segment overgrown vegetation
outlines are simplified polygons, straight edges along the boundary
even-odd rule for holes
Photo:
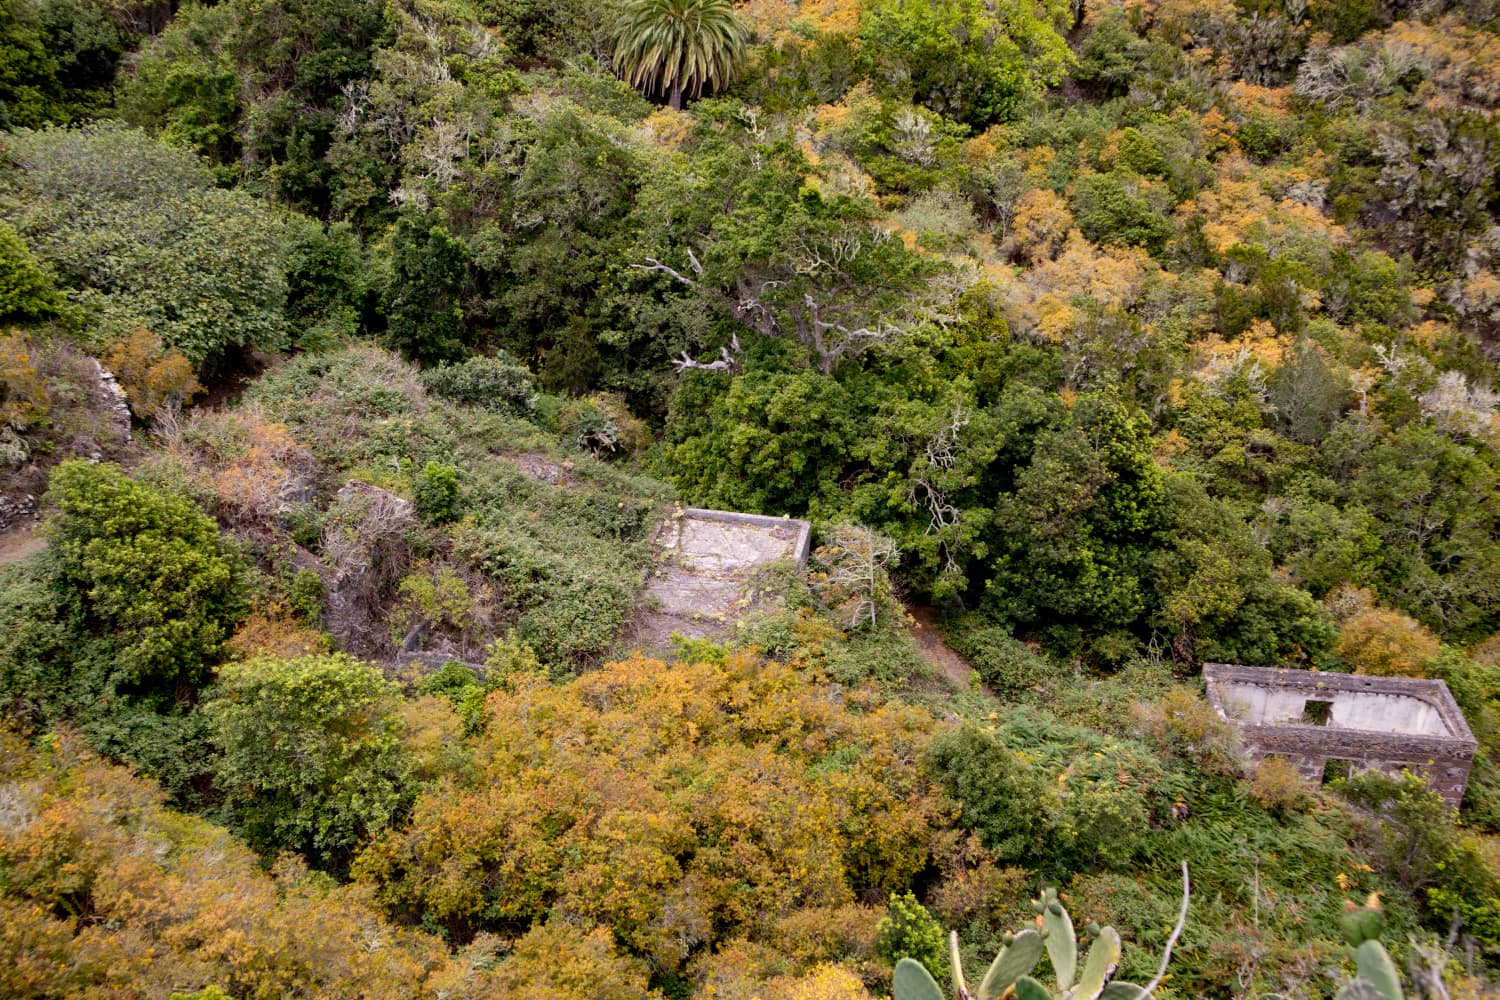
[[[936,978],[989,961],[1045,885],[1128,941],[1119,976],[1149,983],[1177,911],[1179,861],[1193,871],[1193,911],[1157,997],[1331,996],[1359,967],[1338,933],[1346,902],[1380,893],[1385,944],[1423,996],[1487,996],[1500,964],[1500,12],[1493,3],[1103,2],[575,0],[551,4],[236,0],[200,5],[0,0],[0,527],[42,513],[45,550],[0,568],[0,992],[15,996],[315,994],[849,1000],[885,995],[896,960],[912,956]],[[1480,743],[1462,810],[1451,811],[1416,778],[1355,774],[1316,788],[1276,757],[1250,769],[1195,678],[1205,660],[1446,680]],[[765,573],[723,634],[633,655],[656,526],[673,502],[811,519],[819,544],[807,573]],[[956,964],[936,928],[958,930]]]

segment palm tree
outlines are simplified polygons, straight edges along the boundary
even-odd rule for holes
[[[699,97],[706,85],[719,89],[730,80],[736,64],[743,60],[750,30],[733,9],[730,0],[626,0],[614,30],[614,64],[626,81],[648,93],[665,93],[673,110],[681,110],[684,90]]]

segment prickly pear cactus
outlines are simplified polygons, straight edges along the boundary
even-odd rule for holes
[[[994,997],[1002,995],[1004,991],[1022,977],[1028,975],[1038,962],[1043,950],[1042,937],[1036,930],[1026,929],[1014,935],[999,952],[987,972],[978,989],[978,997]]]
[[[1384,927],[1384,917],[1378,893],[1372,893],[1361,907],[1347,901],[1340,923],[1344,936],[1355,949],[1357,977],[1342,988],[1337,995],[1338,1000],[1403,1000],[1404,996],[1398,972],[1388,954],[1378,939]]]
[[[1077,942],[1072,922],[1055,889],[1047,889],[1033,905],[1041,918],[1045,946],[1055,973],[1059,990],[1066,992],[1072,987],[1076,967],[1077,953]]]
[[[893,993],[896,1000],[944,1000],[942,991],[926,968],[911,958],[903,958],[896,964],[893,983]]]
[[[1354,983],[1361,983],[1369,985],[1381,1000],[1404,1000],[1399,976],[1391,959],[1379,941],[1367,940],[1360,944],[1356,952],[1358,975]]]
[[[1055,890],[1049,889],[1033,903],[1041,930],[1028,928],[1008,937],[977,988],[971,990],[964,978],[956,931],[950,934],[949,948],[956,1000],[1142,1000],[1146,990],[1133,984],[1110,980],[1121,959],[1121,939],[1113,928],[1090,925],[1088,932],[1093,939],[1080,971],[1078,964],[1078,939],[1070,917]],[[906,957],[896,966],[893,990],[895,1000],[942,1000],[942,991],[923,965]],[[1050,990],[1031,975],[1046,950],[1056,977],[1056,988]]]
[[[1340,929],[1347,942],[1355,949],[1365,942],[1379,939],[1384,930],[1385,918],[1378,893],[1371,893],[1362,907],[1351,901],[1345,901],[1344,912],[1340,920]]]
[[[1345,911],[1340,920],[1340,928],[1344,937],[1355,950],[1357,976],[1341,987],[1335,996],[1335,1000],[1405,1000],[1399,976],[1394,964],[1378,938],[1384,927],[1385,920],[1378,893],[1372,893],[1362,907],[1352,902],[1345,902]],[[1265,994],[1258,1000],[1286,1000],[1281,994]]]

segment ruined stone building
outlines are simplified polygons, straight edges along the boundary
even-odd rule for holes
[[[1442,680],[1378,677],[1209,663],[1203,667],[1209,702],[1221,717],[1238,723],[1248,757],[1255,762],[1272,755],[1288,758],[1308,781],[1318,782],[1339,775],[1374,770],[1396,777],[1404,769],[1423,776],[1451,807],[1460,806],[1477,743],[1450,692]]]

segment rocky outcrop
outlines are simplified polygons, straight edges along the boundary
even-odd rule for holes
[[[386,600],[411,563],[412,552],[406,533],[418,523],[411,501],[368,483],[352,480],[339,490],[325,518],[325,528],[320,547],[323,558],[320,571],[325,591],[325,625],[341,647],[364,656],[378,655],[388,648],[387,626],[382,617]]]
[[[0,532],[29,526],[36,520],[38,512],[37,498],[30,494],[23,493],[7,495],[0,494]]]
[[[93,400],[96,409],[108,418],[108,425],[121,444],[128,441],[131,433],[131,414],[125,393],[115,376],[97,360],[90,358],[89,362],[94,377]],[[84,456],[96,461],[102,458],[102,454],[98,453]]]

